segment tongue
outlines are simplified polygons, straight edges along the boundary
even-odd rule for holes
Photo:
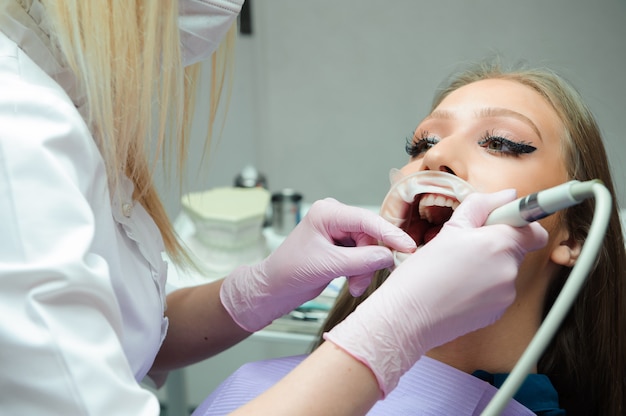
[[[431,240],[438,234],[441,229],[443,225],[443,224],[439,225],[436,225],[432,227],[425,231],[423,239],[425,244],[429,242]]]
[[[428,216],[428,221],[433,224],[442,224],[450,218],[453,212],[452,207],[430,206],[425,208],[427,212]]]

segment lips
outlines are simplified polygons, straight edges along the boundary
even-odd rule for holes
[[[458,207],[459,203],[457,199],[448,196],[437,194],[420,194],[415,196],[413,202],[409,205],[406,220],[399,226],[414,239],[418,247],[429,242],[437,235],[443,226],[450,218],[454,210]]]

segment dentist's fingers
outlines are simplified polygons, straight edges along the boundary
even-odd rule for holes
[[[319,209],[323,209],[329,211],[329,217],[333,219],[326,224],[326,231],[334,240],[339,241],[350,240],[355,241],[355,246],[363,243],[371,244],[377,240],[386,246],[399,251],[406,252],[411,252],[416,249],[416,245],[412,238],[401,229],[391,224],[377,214],[366,209],[342,204],[332,198],[328,198],[317,203]],[[368,236],[373,240],[367,241],[364,236]]]
[[[348,278],[347,282],[350,294],[354,297],[361,296],[369,286],[373,278],[373,274],[367,274],[365,275],[355,276]]]
[[[499,225],[501,224],[492,225],[489,227],[499,226],[504,227],[508,227],[508,233],[511,239],[515,241],[521,258],[523,258],[523,254],[530,251],[534,251],[543,248],[547,244],[549,236],[547,232],[539,222],[533,222],[523,227],[514,227],[506,225]]]
[[[345,205],[333,199],[326,199],[314,203],[302,220],[286,238],[284,242],[263,261],[255,265],[239,267],[223,280],[220,295],[222,303],[235,322],[250,332],[256,331],[305,302],[318,296],[332,279],[343,276],[351,280],[353,293],[359,293],[368,285],[375,271],[393,266],[393,256],[389,246],[399,251],[415,251],[415,242],[401,230],[369,210]]]
[[[455,211],[450,220],[446,225],[453,226],[459,226],[462,228],[473,228],[481,226],[484,224],[489,214],[495,209],[509,202],[513,201],[516,197],[516,189],[507,189],[497,192],[488,194],[482,193],[473,193],[467,196]]]

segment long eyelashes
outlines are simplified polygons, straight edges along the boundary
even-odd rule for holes
[[[487,151],[498,155],[518,157],[524,154],[529,154],[538,149],[526,142],[520,141],[515,141],[496,134],[492,132],[487,131],[481,139],[476,143]],[[405,147],[406,153],[412,158],[417,157],[423,154],[439,142],[441,139],[431,136],[428,131],[422,131],[419,136],[411,138],[407,137]]]
[[[478,143],[478,145],[491,152],[518,157],[523,154],[528,154],[533,152],[538,149],[526,142],[518,142],[510,140],[501,136],[495,135],[491,132],[487,131],[483,137]]]
[[[420,135],[417,139],[407,137],[406,139],[405,150],[408,155],[412,157],[416,157],[419,156],[438,143],[439,139],[430,136],[428,131],[422,131]]]

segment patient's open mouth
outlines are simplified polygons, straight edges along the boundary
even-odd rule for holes
[[[454,210],[458,207],[459,201],[451,197],[438,194],[420,194],[415,196],[413,202],[409,207],[406,219],[400,227],[408,233],[415,241],[418,247],[429,242],[438,234],[445,222],[449,220]]]
[[[401,228],[411,236],[419,247],[430,241],[439,233],[443,226],[451,217],[454,211],[467,196],[476,191],[468,182],[452,174],[440,171],[424,170],[411,173],[407,175],[393,168],[389,175],[392,185],[381,206],[381,216],[392,224]],[[396,253],[396,265],[401,262],[400,258],[402,253]]]

